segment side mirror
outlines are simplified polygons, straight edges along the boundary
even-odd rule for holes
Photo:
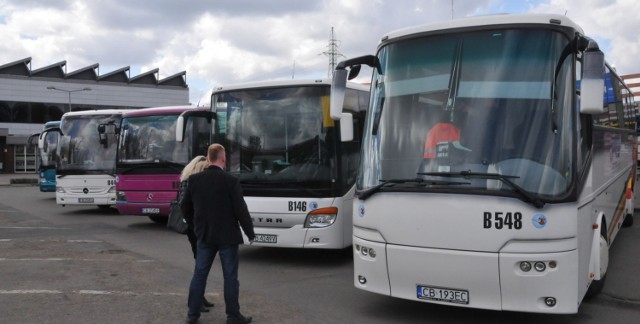
[[[331,118],[334,120],[340,120],[342,116],[342,112],[344,103],[348,71],[344,69],[336,69],[333,76],[331,88],[330,113]]]
[[[353,119],[353,115],[350,113],[342,113],[342,115],[340,121],[340,127],[341,141],[344,142],[348,142],[353,141],[354,136]]]
[[[185,118],[181,115],[177,118],[176,125],[176,142],[182,143],[184,140],[185,127],[184,129],[185,122]]]
[[[580,92],[580,99],[581,103],[580,108],[580,112],[584,114],[600,114],[604,112],[604,92],[606,92],[604,79],[605,75],[605,65],[604,54],[598,49],[591,51],[586,51],[583,56],[582,63],[583,68]]]

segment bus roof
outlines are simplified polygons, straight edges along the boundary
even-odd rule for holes
[[[326,86],[331,86],[331,79],[297,79],[295,80],[279,80],[255,82],[216,87],[213,91],[213,94],[228,91],[244,89],[253,89],[266,88],[279,87],[302,86],[311,86],[315,85]],[[354,82],[348,82],[346,87],[353,89],[368,91],[370,87]]]
[[[203,109],[209,109],[208,107],[186,106],[166,106],[162,107],[154,107],[138,109],[125,112],[122,117],[144,116],[159,115],[168,115],[179,114],[187,110],[200,108]]]
[[[381,38],[381,42],[386,42],[390,40],[410,35],[431,32],[462,28],[483,27],[494,25],[531,25],[533,24],[569,27],[583,34],[582,28],[576,24],[566,16],[555,14],[499,14],[495,15],[487,15],[463,18],[410,27],[390,32]]]
[[[78,116],[99,115],[109,115],[122,114],[129,111],[133,111],[130,109],[102,109],[100,110],[88,110],[69,112],[63,114],[62,119],[69,116]]]
[[[60,125],[61,121],[50,121],[45,123],[43,129],[45,129],[45,130],[49,128],[58,127]]]

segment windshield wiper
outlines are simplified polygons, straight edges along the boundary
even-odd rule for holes
[[[519,194],[521,200],[532,205],[537,208],[542,208],[545,204],[542,200],[528,192],[518,185],[514,183],[511,179],[519,178],[519,176],[504,175],[497,173],[483,173],[467,171],[463,171],[459,172],[439,172],[417,173],[420,175],[446,177],[452,177],[475,178],[495,180],[499,180],[514,189],[515,192]]]
[[[468,182],[457,182],[438,180],[429,180],[417,178],[413,179],[400,179],[380,180],[381,183],[357,194],[360,200],[365,200],[371,196],[375,193],[379,191],[384,187],[391,187],[397,184],[414,183],[418,185],[429,185],[433,186],[444,185],[462,185],[471,184]]]

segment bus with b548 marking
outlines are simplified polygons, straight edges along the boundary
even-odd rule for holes
[[[354,285],[360,289],[398,298],[453,306],[499,310],[548,313],[576,313],[583,298],[599,293],[605,281],[609,262],[609,248],[623,225],[632,225],[636,165],[636,106],[630,91],[607,63],[596,42],[585,35],[580,27],[563,15],[529,14],[474,17],[409,28],[390,33],[382,38],[376,54],[349,59],[337,65],[333,81],[331,118],[340,118],[342,102],[339,96],[350,73],[352,78],[363,64],[373,67],[370,103],[364,129],[362,156],[356,184],[353,221]]]

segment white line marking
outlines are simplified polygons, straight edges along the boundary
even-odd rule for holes
[[[65,230],[69,230],[70,228],[51,227],[30,227],[12,226],[7,226],[3,227],[0,227],[0,229],[56,229]]]
[[[180,296],[182,297],[187,296],[187,293],[169,292],[145,292],[123,291],[114,291],[92,290],[75,290],[68,293],[83,295],[105,295],[128,296]],[[65,293],[64,291],[54,290],[39,290],[34,289],[30,290],[0,290],[0,295],[13,295],[36,294],[61,294]],[[207,296],[219,297],[221,295],[218,293],[206,293]]]
[[[83,259],[61,258],[0,258],[0,261],[57,261],[72,261],[95,262],[115,262],[130,261],[128,260],[124,260],[102,259]],[[153,260],[142,259],[144,260],[135,260],[135,262],[156,262]]]
[[[60,294],[64,293],[62,291],[54,290],[0,290],[0,295],[17,294]]]

